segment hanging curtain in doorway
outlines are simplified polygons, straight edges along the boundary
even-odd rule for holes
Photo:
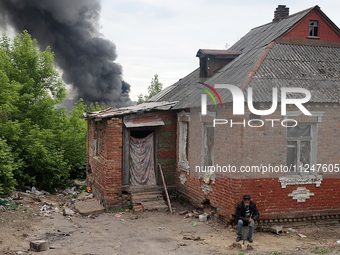
[[[154,151],[153,132],[144,138],[135,138],[130,135],[130,185],[156,185],[154,163]]]

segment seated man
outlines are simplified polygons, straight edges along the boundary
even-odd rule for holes
[[[250,242],[253,242],[253,233],[255,225],[255,221],[259,218],[259,212],[257,208],[256,203],[252,201],[250,201],[251,197],[248,195],[244,195],[243,197],[243,201],[238,204],[236,211],[236,218],[238,226],[238,229],[236,242],[239,242],[242,238],[242,227],[244,226],[248,226],[247,240]]]

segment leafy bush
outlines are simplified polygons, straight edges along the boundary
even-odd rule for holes
[[[13,172],[19,167],[20,163],[16,163],[10,147],[7,145],[6,140],[0,138],[0,194],[7,194],[13,190],[16,184],[16,182],[14,178],[13,177]]]
[[[21,185],[35,185],[43,189],[50,191],[66,186],[71,177],[85,177],[86,159],[86,121],[80,118],[88,107],[80,100],[69,115],[65,108],[59,106],[66,96],[65,86],[54,66],[54,55],[48,46],[44,51],[39,51],[36,40],[32,39],[26,30],[15,37],[12,44],[5,34],[0,38],[0,133],[6,140],[1,140],[0,169],[0,192],[8,192],[14,188],[15,180]],[[103,109],[96,104],[91,106],[89,110]]]

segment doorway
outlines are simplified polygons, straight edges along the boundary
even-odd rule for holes
[[[146,185],[150,186],[152,185],[156,185],[155,166],[155,133],[153,129],[149,129],[143,128],[136,128],[130,129],[129,142],[129,185]]]

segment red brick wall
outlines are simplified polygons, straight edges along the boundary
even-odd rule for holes
[[[101,200],[107,209],[111,209],[120,205],[122,184],[122,165],[123,159],[122,155],[123,147],[123,126],[121,118],[114,118],[110,119],[104,119],[98,123],[93,120],[88,120],[87,153],[87,183],[92,189],[95,196]],[[166,125],[155,128],[156,139],[157,143],[156,148],[157,162],[161,164],[165,179],[168,184],[175,184],[176,154],[176,141],[177,119],[177,115],[175,111],[169,111],[165,112],[161,112],[147,113],[133,116],[140,119],[151,117],[161,117]],[[97,139],[97,127],[102,129],[99,155],[94,157],[94,139]],[[158,184],[162,185],[159,174]]]
[[[340,178],[324,178],[319,188],[315,184],[293,185],[289,185],[285,188],[281,188],[278,178],[263,178],[259,179],[234,179],[233,181],[236,187],[235,198],[240,202],[244,193],[251,194],[252,198],[257,204],[261,215],[261,219],[288,218],[294,218],[314,216],[317,215],[340,214]],[[306,187],[315,196],[312,196],[304,202],[299,202],[288,195],[298,188],[296,187]]]
[[[122,171],[122,120],[119,118],[113,118],[109,120],[105,119],[97,123],[93,120],[88,120],[88,131],[87,163],[87,184],[92,188],[94,195],[103,202],[105,208],[109,210],[119,205],[121,195],[122,177],[121,175]],[[100,150],[98,157],[93,155],[93,151],[94,145],[93,140],[97,138],[96,133],[98,125],[101,126],[102,131],[101,135]]]
[[[298,39],[303,39],[307,40],[306,37],[308,36],[309,26],[309,20],[318,20],[319,22],[318,27],[320,40],[330,41],[334,41],[338,42],[340,41],[340,37],[321,16],[316,10],[314,10],[310,13],[299,22],[293,29],[289,31],[280,38],[281,39],[291,39],[289,38]],[[315,40],[313,39],[308,39],[311,40]]]
[[[204,184],[203,180],[198,178],[198,173],[195,172],[195,166],[201,165],[201,151],[202,123],[199,115],[201,109],[191,109],[189,128],[189,157],[190,171],[189,175],[183,171],[178,171],[177,175],[178,181],[178,190],[196,203],[201,203],[208,199],[212,206],[217,208],[218,213],[230,220],[235,211],[237,203],[241,201],[244,194],[249,194],[258,205],[263,219],[306,216],[306,214],[340,214],[340,173],[324,173],[320,187],[316,187],[316,184],[287,185],[286,189],[282,187],[279,178],[287,175],[283,173],[217,173],[215,182],[208,185]],[[222,165],[231,165],[236,167],[269,164],[276,166],[286,164],[286,128],[276,123],[274,129],[268,125],[258,128],[243,127],[239,125],[234,127],[219,125],[215,127],[215,158],[215,164]],[[310,104],[308,110],[313,111],[324,112],[322,122],[318,122],[318,118],[302,116],[289,118],[296,119],[299,123],[306,122],[317,123],[318,128],[317,145],[317,164],[340,164],[340,153],[339,149],[340,143],[340,120],[339,105],[333,104]],[[299,187],[304,187],[315,194],[304,202],[298,202],[288,195]],[[232,116],[231,105],[227,105],[226,108],[212,108],[211,111],[217,111],[217,118],[228,119]],[[279,108],[275,113],[270,116],[261,117],[263,119],[282,119]],[[250,112],[244,116],[238,117],[239,121],[244,118],[248,121]],[[186,176],[186,182],[182,185],[179,176]],[[294,111],[294,108],[288,108],[287,111]],[[211,121],[211,117],[202,120]]]
[[[161,116],[166,125],[160,127],[158,134],[158,161],[161,165],[165,180],[168,185],[174,185],[176,182],[175,174],[176,172],[176,143],[177,121],[177,113],[174,111],[170,111],[166,112],[161,112],[159,116]],[[161,183],[160,180],[159,178],[158,182]]]
[[[155,150],[156,156],[156,164],[160,163],[161,165],[165,180],[168,185],[173,185],[176,181],[175,175],[176,165],[176,142],[177,120],[177,115],[176,111],[160,111],[156,112],[152,112],[129,116],[131,118],[140,120],[152,117],[153,118],[161,118],[166,125],[155,127],[155,132],[156,146]],[[162,181],[159,172],[158,165],[157,166],[156,172],[157,180],[157,184],[162,186]]]

